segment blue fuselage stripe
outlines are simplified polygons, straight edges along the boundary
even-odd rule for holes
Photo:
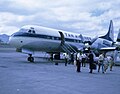
[[[56,40],[60,40],[61,42],[61,37],[52,36],[48,35],[36,34],[26,33],[20,32],[18,32],[14,34],[11,36],[16,37],[31,37],[38,38],[47,39]],[[69,42],[82,43],[82,41],[77,39],[75,39],[65,38],[65,41]]]

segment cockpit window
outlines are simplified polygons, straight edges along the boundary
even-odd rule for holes
[[[35,33],[34,29],[33,32],[34,33]]]
[[[35,30],[30,30],[32,29],[28,30],[28,33],[32,33],[35,34]]]
[[[19,36],[24,34],[24,32],[17,32],[11,35],[12,36]]]
[[[28,33],[31,33],[31,30],[28,30]]]

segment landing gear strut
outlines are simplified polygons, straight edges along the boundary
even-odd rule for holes
[[[32,54],[29,54],[29,56],[27,60],[30,62],[34,62],[34,57],[32,57]]]

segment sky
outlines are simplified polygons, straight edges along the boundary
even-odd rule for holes
[[[10,35],[13,33],[18,31],[22,26],[31,24],[36,25],[44,26],[46,27],[58,29],[67,31],[79,33],[88,36],[93,37],[103,35],[107,33],[110,21],[111,20],[113,20],[114,30],[114,36],[116,37],[118,33],[120,26],[120,0],[0,0],[0,34],[6,34]]]

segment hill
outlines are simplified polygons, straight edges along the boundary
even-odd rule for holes
[[[8,43],[9,39],[10,36],[6,35],[7,34],[4,34],[0,35],[0,43]]]

